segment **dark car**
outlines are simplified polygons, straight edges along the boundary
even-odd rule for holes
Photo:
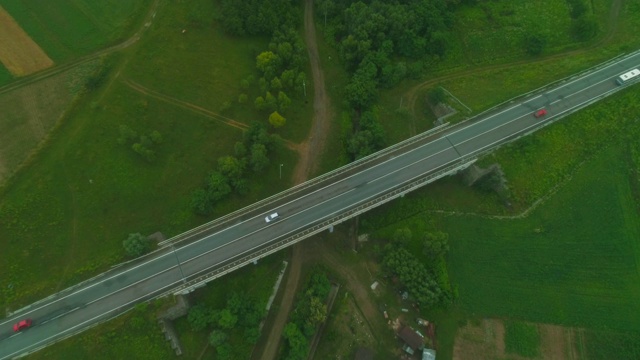
[[[541,109],[537,111],[534,114],[535,117],[538,118],[545,116],[547,114],[547,110],[545,109]]]
[[[32,325],[32,320],[30,319],[24,319],[15,324],[14,324],[13,328],[14,332],[18,332],[28,328]]]

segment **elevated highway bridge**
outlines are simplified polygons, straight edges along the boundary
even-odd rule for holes
[[[565,116],[628,86],[618,86],[614,80],[617,76],[640,66],[640,51],[618,58],[519,97],[455,126],[444,125],[317,178],[165,241],[158,250],[141,258],[120,265],[96,277],[21,309],[0,323],[0,359],[10,358],[33,351],[70,336],[123,313],[138,303],[169,294],[189,292],[209,281],[387,202],[408,192],[467,167],[480,156],[502,145],[539,129]],[[15,335],[12,331],[12,324],[24,318],[33,318],[33,327]],[[276,211],[280,214],[278,220],[267,223],[264,216]],[[535,118],[534,113],[541,109],[546,109],[546,116]]]

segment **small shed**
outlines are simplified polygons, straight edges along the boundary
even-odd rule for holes
[[[432,349],[429,349],[425,348],[424,350],[423,348],[422,359],[423,360],[436,360],[436,351]]]
[[[404,341],[409,348],[414,351],[417,350],[422,349],[424,345],[423,338],[418,334],[414,330],[408,326],[405,326],[398,332],[397,336]]]

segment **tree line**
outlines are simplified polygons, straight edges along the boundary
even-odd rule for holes
[[[255,121],[245,132],[243,141],[237,142],[234,147],[234,155],[228,155],[217,158],[217,167],[210,172],[205,181],[203,187],[193,191],[191,198],[191,206],[195,213],[205,216],[211,214],[216,203],[233,193],[244,195],[249,191],[249,184],[247,178],[249,172],[260,173],[270,164],[269,153],[273,150],[278,138],[268,133],[265,125]]]
[[[211,346],[215,348],[216,358],[222,360],[231,359],[248,358],[251,350],[260,337],[259,325],[266,312],[264,305],[246,293],[232,292],[227,299],[226,308],[216,309],[203,304],[197,304],[188,311],[187,319],[193,331],[209,331],[208,341]]]
[[[418,257],[408,250],[413,237],[412,232],[407,228],[396,229],[392,240],[384,248],[382,262],[384,271],[393,278],[397,278],[417,304],[421,306],[447,306],[452,302],[454,294],[451,292],[447,277],[440,273],[444,264],[444,257],[449,250],[448,239],[448,234],[441,232],[429,232],[424,234],[421,240],[423,256],[429,261],[421,261]]]
[[[307,279],[302,290],[299,294],[294,310],[291,315],[290,321],[286,325],[283,332],[283,336],[286,340],[285,360],[302,360],[307,358],[309,350],[309,340],[315,333],[318,326],[326,320],[327,316],[326,300],[331,288],[331,285],[325,271],[320,267],[315,267]]]
[[[316,3],[316,15],[325,22],[325,37],[336,47],[345,66],[352,76],[345,90],[345,101],[349,111],[347,116],[351,126],[351,131],[344,139],[345,150],[352,161],[361,158],[381,149],[386,145],[384,131],[380,123],[375,106],[379,87],[392,87],[410,75],[420,76],[425,59],[438,59],[444,56],[455,7],[460,2],[447,0],[421,1],[417,0],[397,1],[374,0],[370,2],[323,0]]]

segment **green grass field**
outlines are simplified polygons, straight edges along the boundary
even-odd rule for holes
[[[459,305],[475,314],[490,317],[502,317],[583,327],[628,330],[640,329],[640,276],[637,265],[638,251],[637,241],[640,231],[636,203],[630,186],[628,157],[623,146],[610,148],[580,169],[566,186],[527,218],[519,220],[488,220],[470,216],[448,217],[442,220],[452,240],[449,264],[452,280],[459,285]]]
[[[152,2],[151,0],[133,0],[124,2],[116,0],[104,0],[100,1],[80,0],[46,1],[48,2],[0,0],[0,6],[6,9],[39,46],[45,51],[50,58],[56,62],[64,62],[79,56],[85,55],[118,41],[129,32]]]
[[[457,11],[453,28],[453,35],[449,44],[449,51],[446,60],[434,67],[442,69],[464,65],[476,65],[501,63],[531,56],[526,53],[525,37],[534,33],[547,39],[543,55],[578,48],[584,45],[576,42],[572,35],[572,20],[570,16],[568,4],[564,1],[544,0],[533,2],[500,0],[489,2],[479,3],[472,6],[463,6]],[[601,29],[606,27],[612,0],[597,0],[588,2],[590,7],[589,12],[595,14]]]
[[[143,45],[128,50],[113,60],[113,70],[103,87],[81,99],[67,115],[38,156],[0,191],[0,244],[7,249],[0,254],[0,262],[12,265],[0,270],[0,304],[12,307],[35,300],[98,272],[123,259],[122,241],[128,233],[139,232],[145,234],[161,231],[170,236],[290,187],[291,174],[297,161],[297,154],[283,146],[277,146],[271,157],[271,165],[260,174],[260,181],[250,181],[248,195],[234,196],[217,204],[210,218],[196,217],[189,206],[191,192],[202,186],[206,176],[214,167],[218,157],[233,153],[234,142],[242,140],[242,130],[132,89],[124,81],[129,80],[126,74],[136,73],[135,80],[152,78],[139,73],[159,74],[164,60],[169,63],[180,61],[180,52],[147,54],[150,48]],[[157,148],[157,159],[152,163],[147,163],[126,146],[117,143],[118,127],[124,123],[139,133],[158,130],[165,140]],[[227,58],[238,59],[247,56],[248,46],[228,46],[232,40],[205,27],[193,27],[187,34],[193,36],[183,39],[186,47],[194,49],[207,40],[213,49],[225,45]],[[202,93],[204,97],[227,93],[226,80],[251,72],[254,66],[253,60],[237,63],[226,71],[224,76],[202,88],[192,90],[191,94]],[[207,78],[207,69],[211,70],[210,57],[185,56],[187,65],[181,74],[185,79]],[[178,18],[193,4],[171,3],[162,8],[156,19],[159,31],[163,31]],[[187,82],[176,73],[175,84],[165,77],[166,85],[159,90],[181,101],[195,101],[182,92]],[[133,66],[130,72],[127,66],[140,58],[152,58],[157,60],[145,69]],[[154,39],[155,27],[149,30],[150,39]],[[276,164],[282,164],[282,180]],[[207,109],[212,108],[204,101],[199,105]],[[233,39],[234,44],[243,44],[244,40]]]

